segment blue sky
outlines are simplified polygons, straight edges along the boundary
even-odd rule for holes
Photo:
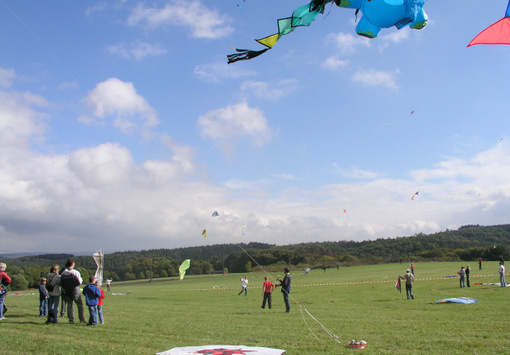
[[[104,248],[106,252],[258,241],[279,244],[333,240],[362,240],[431,233],[468,224],[507,224],[510,211],[510,157],[508,99],[510,91],[509,46],[466,46],[476,34],[505,15],[506,1],[496,0],[482,4],[475,0],[428,1],[424,7],[430,19],[423,31],[383,29],[376,40],[356,36],[354,10],[331,6],[310,25],[281,38],[274,48],[256,59],[227,65],[225,56],[237,48],[262,49],[254,40],[277,32],[276,19],[288,16],[307,1],[287,0],[245,0],[241,9],[237,0],[106,1],[0,1],[0,231],[2,252],[83,252]],[[210,217],[216,209],[221,216]],[[200,234],[205,227],[207,239]]]

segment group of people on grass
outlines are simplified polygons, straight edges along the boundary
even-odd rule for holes
[[[41,278],[39,289],[39,315],[42,317],[48,317],[46,323],[59,323],[58,319],[59,315],[59,305],[61,301],[61,309],[60,316],[63,317],[67,308],[69,323],[73,325],[75,316],[73,304],[76,304],[80,323],[85,323],[92,326],[99,323],[103,324],[104,320],[102,312],[104,293],[101,289],[101,285],[97,282],[95,276],[90,276],[88,284],[84,287],[82,292],[80,292],[80,286],[83,282],[80,272],[75,269],[75,263],[74,259],[68,259],[64,270],[60,271],[59,265],[52,265],[46,278]],[[7,290],[7,286],[11,283],[11,279],[5,271],[6,267],[6,263],[0,263],[0,320],[5,320],[4,314],[6,310],[4,302]],[[85,295],[85,302],[89,311],[89,319],[87,323],[84,317],[84,309],[81,294]]]
[[[277,287],[281,287],[281,291],[283,296],[286,312],[290,314],[290,303],[289,296],[291,288],[291,277],[289,269],[285,267],[284,272],[284,279],[276,278],[281,283],[276,286],[269,280],[267,276],[264,277],[263,290],[263,300],[261,308],[265,310],[266,304],[270,310],[272,307],[272,294],[273,290]],[[240,295],[244,292],[246,297],[247,294],[248,278],[246,275],[244,278],[241,278],[242,288],[238,295]]]

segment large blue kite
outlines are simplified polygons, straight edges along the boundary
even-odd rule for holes
[[[303,26],[309,26],[315,19],[319,13],[323,13],[327,4],[333,2],[339,7],[356,9],[356,15],[360,10],[363,15],[356,27],[356,31],[358,35],[370,38],[376,38],[382,27],[383,28],[395,27],[400,29],[408,25],[414,29],[422,29],[426,25],[428,18],[423,9],[426,0],[312,0],[310,3],[298,8],[292,13],[291,17],[283,18],[277,20],[278,32],[272,35],[255,40],[266,47],[262,50],[236,49],[237,53],[227,55],[229,64],[238,61],[251,59],[260,55],[271,49],[282,36],[291,33],[296,27]]]

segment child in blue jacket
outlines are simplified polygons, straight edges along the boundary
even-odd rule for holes
[[[88,306],[89,310],[89,320],[88,325],[93,326],[98,325],[98,319],[97,306],[101,293],[99,289],[95,284],[96,280],[95,276],[89,276],[89,282],[84,288],[82,293],[85,297],[86,301],[86,305]]]

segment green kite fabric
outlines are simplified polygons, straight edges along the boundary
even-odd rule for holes
[[[186,270],[188,270],[190,265],[190,259],[187,259],[180,265],[179,269],[180,279],[181,281],[184,277],[186,273]]]
[[[296,27],[303,26],[309,26],[314,21],[318,14],[324,12],[325,3],[328,1],[322,0],[312,0],[312,2],[306,5],[300,7],[294,11],[291,17],[277,19],[278,33],[260,39],[256,39],[257,42],[267,47],[261,50],[238,49],[234,48],[238,52],[227,56],[229,64],[242,60],[248,60],[258,56],[264,53],[268,50],[271,49],[282,36],[293,32]]]

